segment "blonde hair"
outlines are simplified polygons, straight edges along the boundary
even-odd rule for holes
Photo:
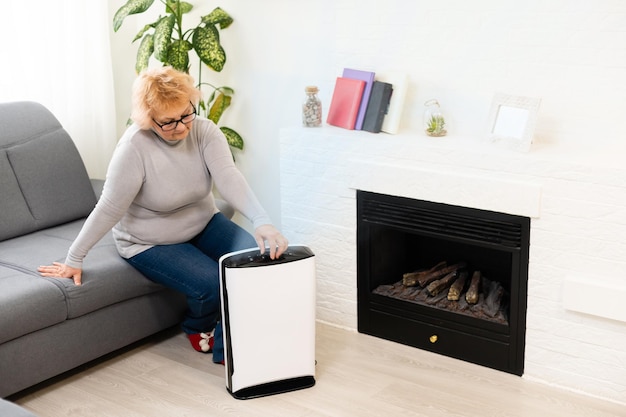
[[[147,130],[151,128],[153,118],[160,113],[167,112],[170,108],[179,106],[190,101],[195,107],[200,99],[201,93],[195,86],[193,78],[188,74],[176,70],[170,66],[163,67],[150,68],[141,72],[133,84],[132,95],[132,105],[131,118],[142,129]]]

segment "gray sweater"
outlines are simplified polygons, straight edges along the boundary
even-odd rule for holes
[[[71,267],[82,268],[82,261],[89,251],[111,228],[119,254],[125,258],[129,258],[155,245],[181,243],[189,240],[202,231],[217,210],[212,191],[214,183],[221,196],[248,219],[255,228],[263,224],[269,224],[270,220],[241,173],[235,166],[229,147],[223,134],[214,123],[199,116],[193,123],[189,136],[181,141],[166,141],[151,130],[141,130],[135,125],[129,127],[119,142],[109,165],[102,194],[97,204],[70,248],[65,263]]]

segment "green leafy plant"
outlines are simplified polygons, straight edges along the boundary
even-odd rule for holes
[[[141,40],[137,53],[135,69],[138,73],[148,67],[152,56],[164,65],[169,65],[181,71],[189,73],[190,67],[190,54],[193,50],[199,59],[197,87],[202,90],[210,87],[211,91],[207,99],[202,98],[199,104],[201,114],[205,116],[217,124],[225,111],[230,106],[234,90],[226,85],[218,87],[202,80],[202,63],[215,71],[221,72],[226,62],[226,54],[220,42],[219,30],[227,29],[234,20],[224,11],[218,7],[207,15],[201,17],[198,25],[185,30],[183,26],[183,17],[193,9],[193,4],[178,0],[159,0],[165,7],[165,14],[153,22],[145,25],[137,34],[131,43]],[[129,0],[114,13],[113,28],[116,33],[127,16],[146,12],[153,4],[155,0]],[[243,150],[243,139],[235,130],[221,125],[220,129],[225,135],[230,146]]]
[[[433,136],[443,136],[448,132],[444,129],[445,125],[445,120],[443,116],[439,115],[432,115],[428,121],[426,131],[428,135]]]

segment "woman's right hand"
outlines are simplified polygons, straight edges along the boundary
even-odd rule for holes
[[[72,278],[76,286],[77,285],[82,285],[82,269],[78,268],[74,268],[58,262],[53,262],[52,265],[39,266],[37,269],[41,276],[47,277],[60,278]]]
[[[271,259],[277,259],[288,249],[288,241],[272,224],[265,224],[256,228],[254,235],[260,250],[260,253],[263,254],[265,250],[265,242],[267,241],[269,247]]]

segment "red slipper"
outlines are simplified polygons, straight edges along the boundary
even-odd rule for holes
[[[214,345],[214,341],[213,330],[209,333],[202,333],[188,334],[187,336],[190,341],[193,348],[197,351],[203,353],[211,353]]]

